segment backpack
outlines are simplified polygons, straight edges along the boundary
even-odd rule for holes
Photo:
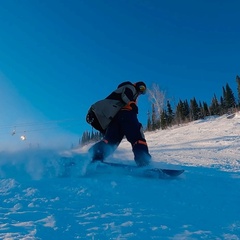
[[[90,107],[86,116],[86,119],[87,123],[88,123],[95,129],[101,132],[102,133],[106,132],[105,131],[101,126],[97,118],[95,113],[94,112],[92,107]]]
[[[92,105],[91,106],[86,116],[86,121],[94,128],[104,134],[107,128],[113,119],[123,106],[125,106],[130,100],[125,94],[125,92],[126,86],[135,96],[136,92],[135,87],[129,82],[125,82],[121,84],[120,84],[116,90],[112,92],[109,96],[104,99],[97,102]]]

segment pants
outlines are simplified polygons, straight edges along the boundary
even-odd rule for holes
[[[92,161],[98,160],[103,161],[107,157],[114,152],[122,140],[125,135],[126,139],[130,142],[132,146],[132,150],[134,154],[134,159],[137,165],[142,166],[148,165],[152,156],[149,153],[147,144],[144,135],[142,127],[137,118],[137,114],[133,111],[121,110],[115,117],[112,121],[107,129],[105,134],[102,140],[91,147],[90,151],[92,154]]]

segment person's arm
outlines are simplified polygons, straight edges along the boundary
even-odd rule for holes
[[[136,91],[134,87],[135,86],[128,85],[130,86],[125,87],[125,88],[121,95],[121,98],[124,103],[129,104],[129,102],[135,101],[137,99],[134,99],[134,97],[136,93],[135,93]]]

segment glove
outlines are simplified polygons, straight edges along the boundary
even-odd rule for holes
[[[132,111],[136,113],[137,115],[138,113],[138,107],[135,103],[131,103],[130,105],[132,109]]]

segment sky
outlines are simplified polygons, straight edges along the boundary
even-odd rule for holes
[[[222,0],[218,1],[197,0],[167,1],[122,0],[118,1],[102,0],[104,1],[28,0],[23,1],[12,0],[0,2],[0,81],[1,97],[0,108],[1,112],[0,127],[0,150],[17,146],[33,146],[65,143],[67,147],[76,145],[83,132],[92,128],[85,122],[85,116],[91,104],[105,97],[116,88],[119,83],[128,80],[133,82],[144,81],[150,87],[154,84],[158,84],[161,90],[166,92],[166,98],[171,99],[173,107],[178,101],[195,97],[199,101],[210,102],[215,93],[219,98],[222,93],[222,87],[228,83],[232,89],[236,91],[236,75],[240,75],[239,68],[240,36],[239,13],[240,2],[236,0],[228,2]],[[147,113],[151,106],[147,96],[142,96],[139,100],[139,119],[145,126],[147,122]],[[25,143],[20,143],[18,138],[23,135],[27,135]]]

